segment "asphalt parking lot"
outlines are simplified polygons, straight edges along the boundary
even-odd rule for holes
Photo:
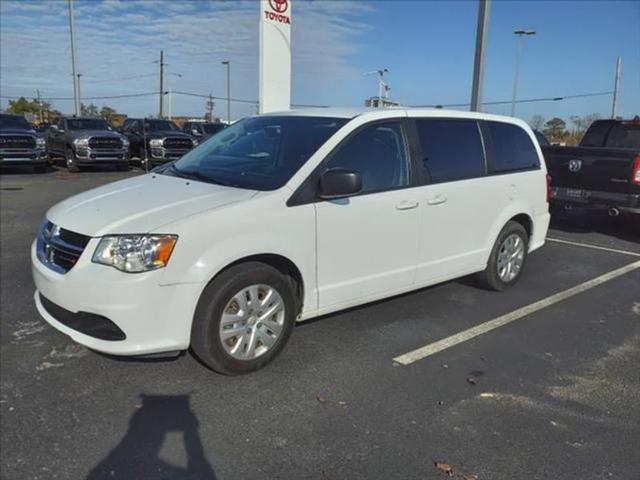
[[[59,169],[40,175],[13,170],[0,176],[1,232],[1,475],[3,479],[303,479],[451,479],[434,461],[449,465],[457,479],[618,479],[638,478],[640,463],[640,263],[597,284],[585,283],[640,261],[640,221],[570,211],[554,219],[547,245],[531,255],[518,287],[502,294],[478,289],[468,277],[298,325],[283,355],[265,370],[243,377],[225,377],[208,371],[188,353],[173,360],[126,360],[99,355],[78,345],[43,322],[35,310],[28,249],[42,217],[51,205],[74,193],[140,172],[86,172],[71,175]],[[490,331],[405,365],[392,360],[443,339],[460,339],[459,334],[550,297],[560,299]],[[566,298],[553,296],[584,283],[586,289]]]

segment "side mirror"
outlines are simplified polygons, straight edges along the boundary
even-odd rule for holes
[[[196,129],[192,129],[191,132],[191,134],[195,136],[199,136],[201,135],[199,131]]]
[[[57,125],[51,125],[51,127],[50,128],[52,132],[57,132],[59,129]]]
[[[360,192],[362,188],[362,181],[361,174],[357,171],[341,169],[332,169],[324,172],[320,179],[319,197],[323,199],[336,199],[346,197]]]

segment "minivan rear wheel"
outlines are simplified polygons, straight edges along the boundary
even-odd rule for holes
[[[276,357],[284,347],[292,331],[297,313],[294,288],[289,278],[273,267],[260,262],[248,262],[231,267],[224,271],[207,286],[202,294],[196,309],[192,328],[191,345],[194,354],[208,367],[220,373],[231,375],[247,373],[260,369]]]
[[[519,223],[514,221],[509,221],[505,226],[500,233],[493,247],[486,269],[478,274],[478,281],[482,287],[497,291],[503,291],[515,285],[521,276],[526,261],[529,240],[527,232],[523,226]]]

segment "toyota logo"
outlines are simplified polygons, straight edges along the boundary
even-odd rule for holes
[[[579,172],[582,166],[582,160],[578,159],[573,159],[569,161],[569,165],[568,168],[570,172]]]
[[[269,0],[269,3],[272,9],[277,12],[282,14],[283,13],[288,9],[288,0]]]

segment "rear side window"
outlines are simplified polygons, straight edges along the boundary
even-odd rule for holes
[[[486,127],[484,131],[488,135],[491,154],[490,157],[490,171],[493,173],[502,173],[539,168],[539,158],[534,145],[529,135],[522,128],[512,124],[499,122],[486,122]]]
[[[479,177],[484,175],[485,171],[484,155],[482,142],[477,124],[474,120],[454,119],[420,119],[415,122],[422,151],[421,165],[429,183],[439,183]]]

